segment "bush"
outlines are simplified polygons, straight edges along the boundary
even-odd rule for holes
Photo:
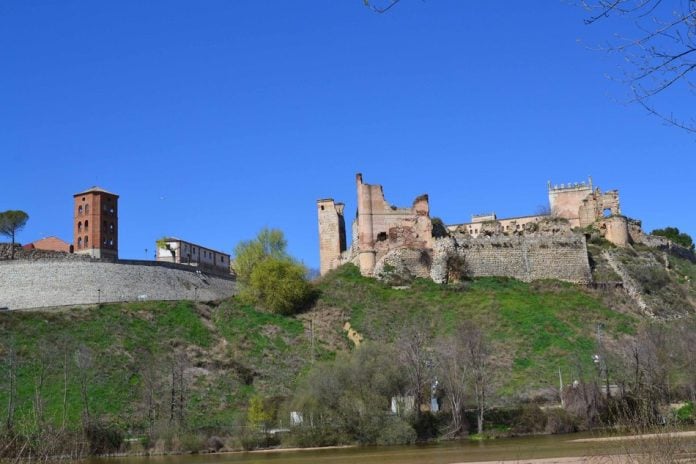
[[[424,412],[414,418],[413,427],[418,441],[427,441],[439,436],[439,425],[435,416],[429,412]]]
[[[525,405],[521,408],[518,416],[514,419],[512,429],[511,431],[516,434],[525,434],[540,433],[545,430],[547,423],[547,418],[543,411],[538,407],[540,406],[529,404],[531,405]]]
[[[309,302],[313,294],[312,287],[306,278],[306,269],[301,265],[288,260],[273,258],[267,258],[255,266],[251,274],[248,290],[254,299],[266,308],[276,313],[289,315],[297,312]]]
[[[113,425],[95,421],[87,425],[84,430],[85,436],[89,445],[90,455],[99,455],[112,454],[119,451],[124,440],[124,436],[121,430]]]
[[[546,411],[547,419],[545,430],[546,433],[555,434],[561,434],[577,432],[578,430],[578,423],[576,418],[563,409],[558,408]]]
[[[179,436],[179,441],[181,450],[185,452],[195,454],[207,449],[207,441],[205,436],[199,434],[193,433],[184,433]]]
[[[695,246],[692,237],[686,233],[680,232],[678,228],[674,227],[667,227],[663,229],[656,229],[651,232],[651,235],[661,236],[667,238],[673,242],[686,248],[692,251],[694,251]]]
[[[686,423],[690,423],[696,420],[695,410],[693,402],[688,402],[683,406],[676,410],[676,417],[678,421]]]
[[[302,426],[293,428],[290,433],[283,437],[283,444],[288,446],[297,447],[313,447],[334,446],[349,443],[350,441],[346,436],[342,434],[335,428],[327,428],[318,427]]]
[[[376,445],[398,445],[411,444],[415,443],[417,437],[415,429],[401,418],[395,417],[391,418],[380,432],[376,440]]]

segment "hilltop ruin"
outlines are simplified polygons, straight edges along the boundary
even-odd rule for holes
[[[473,216],[470,222],[446,225],[432,222],[427,194],[418,196],[410,207],[395,207],[386,201],[382,186],[363,183],[362,174],[356,174],[358,204],[356,217],[351,226],[351,246],[347,246],[344,212],[345,205],[328,198],[317,201],[320,247],[320,270],[322,275],[345,263],[354,263],[365,276],[386,277],[392,274],[408,277],[425,277],[441,283],[464,277],[499,276],[513,277],[525,281],[540,279],[558,279],[576,283],[588,283],[592,280],[586,243],[586,239],[593,235],[602,237],[616,246],[625,247],[633,243],[643,243],[653,246],[671,246],[642,232],[640,222],[621,215],[618,190],[603,192],[592,184],[591,178],[586,182],[547,186],[549,202],[548,213],[522,217],[498,218],[495,213]]]

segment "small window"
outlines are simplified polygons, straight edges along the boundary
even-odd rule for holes
[[[385,232],[379,232],[377,236],[377,241],[386,241],[387,239],[387,233]]]
[[[89,243],[89,239],[86,235],[84,239],[84,244],[85,248],[87,248]]]
[[[83,207],[81,204],[78,208],[78,215],[82,215],[83,213]]]
[[[224,262],[224,260],[223,256],[220,256],[220,262]]]
[[[80,249],[82,248],[82,239],[83,238],[79,237],[77,243],[77,248]]]
[[[86,204],[84,210],[86,215],[87,214],[89,213],[89,204]]]
[[[109,242],[109,246],[112,247],[113,247],[114,243],[113,239],[110,239]]]
[[[325,208],[322,204],[320,207],[322,211],[325,209]]]
[[[85,230],[86,231],[87,231],[89,226],[89,222],[87,219],[84,224]]]
[[[112,231],[114,230],[114,223],[110,223],[109,226],[109,230]]]
[[[78,222],[78,233],[81,233],[82,231],[82,222],[80,222],[82,221]]]

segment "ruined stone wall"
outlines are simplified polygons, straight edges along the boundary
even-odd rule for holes
[[[346,249],[346,236],[344,214],[344,205],[341,203],[335,203],[333,199],[324,199],[317,202],[318,221],[319,229],[320,257],[320,273],[324,274],[330,270],[335,268],[342,263],[342,254]]]
[[[186,299],[211,300],[229,297],[236,292],[235,281],[229,276],[225,277],[196,272],[196,269],[181,265],[148,261],[124,261],[117,263],[75,260],[0,261],[0,307],[19,309],[86,304],[94,304],[99,301],[104,302],[131,301],[140,299],[155,300],[173,300]]]
[[[551,187],[549,184],[549,202],[552,215],[563,218],[570,220],[571,227],[575,227],[580,226],[580,208],[583,204],[583,200],[592,194],[592,186],[584,184],[566,185],[557,186]]]
[[[622,247],[627,247],[630,243],[630,237],[627,218],[622,216],[612,216],[607,218],[600,220],[597,226],[605,239],[617,246]]]
[[[358,201],[358,212],[356,221],[357,233],[357,251],[360,270],[363,275],[373,275],[376,263],[392,250],[403,248],[420,249],[429,249],[432,245],[432,223],[429,216],[429,205],[427,195],[419,196],[414,202],[412,208],[398,208],[389,204],[384,197],[382,186],[363,183],[362,174],[357,174],[356,178]]]
[[[512,277],[524,281],[543,279],[557,279],[577,283],[584,283],[592,281],[585,240],[583,234],[568,234],[548,235],[544,234],[483,236],[477,238],[465,235],[458,235],[454,237],[438,239],[434,246],[431,273],[433,280],[437,282],[446,282],[454,261],[463,274],[469,277],[498,276]]]

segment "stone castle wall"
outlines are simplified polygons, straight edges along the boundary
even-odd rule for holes
[[[461,272],[469,277],[498,276],[512,277],[527,282],[539,279],[557,279],[577,283],[586,283],[592,281],[585,239],[581,234],[555,235],[500,235],[477,237],[461,235],[456,238],[445,238],[437,240],[434,247],[431,274],[432,279],[437,282],[446,282],[454,258],[457,258],[457,267],[461,267]]]
[[[232,296],[236,290],[235,280],[228,276],[219,276],[196,272],[195,268],[167,263],[166,265],[149,261],[100,262],[73,258],[69,254],[67,259],[53,259],[0,261],[0,307],[20,309],[87,304],[103,302],[133,301],[138,299],[157,300],[175,300],[184,299],[213,300]]]
[[[15,244],[14,256],[16,260],[58,260],[63,261],[67,260],[74,261],[91,261],[90,257],[86,255],[76,254],[72,254],[65,252],[34,249],[25,249],[20,246],[21,245]],[[11,243],[0,243],[0,261],[11,259]]]

